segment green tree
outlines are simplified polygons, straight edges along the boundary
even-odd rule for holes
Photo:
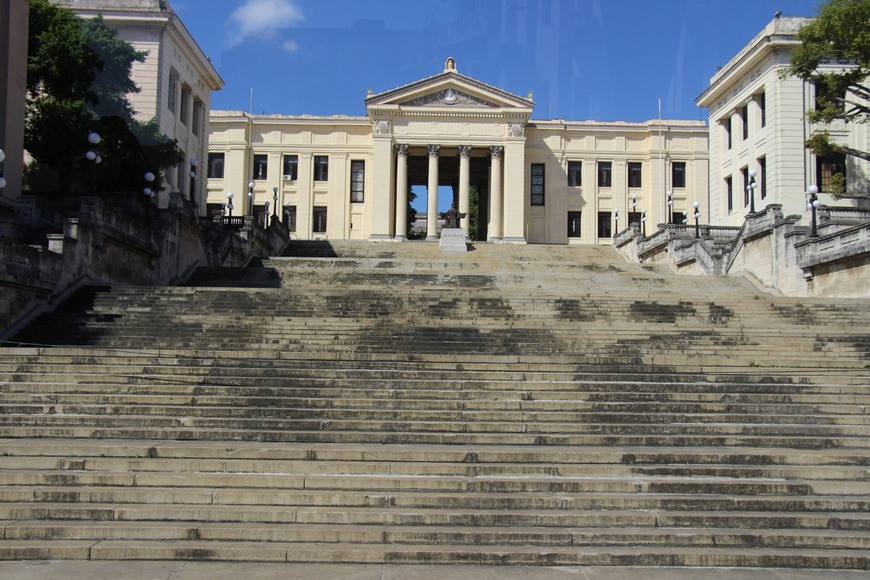
[[[143,123],[136,120],[128,96],[139,91],[131,76],[133,63],[144,61],[146,53],[137,51],[128,43],[119,38],[116,31],[106,26],[102,18],[80,19],[69,9],[57,6],[46,0],[30,0],[27,105],[25,125],[25,147],[40,167],[50,167],[56,171],[59,189],[63,192],[79,190],[92,185],[99,190],[126,191],[142,190],[144,172],[150,171],[159,176],[159,168],[181,161],[182,157],[176,143],[160,133],[154,121]],[[97,148],[104,163],[98,172],[84,154],[92,147],[86,136],[93,131],[103,137]],[[152,187],[159,189],[162,185],[158,178]]]
[[[479,226],[479,191],[477,187],[471,186],[469,189],[469,209],[468,213],[469,223],[469,230],[467,233],[469,239],[473,241],[478,240]]]
[[[870,120],[870,90],[866,81],[870,75],[870,0],[831,0],[819,8],[817,18],[801,28],[797,35],[801,43],[793,52],[790,67],[786,69],[785,76],[795,76],[817,84],[817,108],[807,113],[808,119],[814,123],[827,123],[837,120],[864,123]],[[823,129],[814,133],[806,142],[806,146],[818,155],[825,156],[838,152],[870,161],[870,152],[865,151],[832,142],[828,132]],[[842,68],[820,67],[829,62],[846,63]]]
[[[413,188],[409,186],[407,209],[407,227],[406,236],[408,240],[421,238],[414,230],[413,227],[417,218],[417,212],[412,203],[417,199],[417,195],[413,190]]]

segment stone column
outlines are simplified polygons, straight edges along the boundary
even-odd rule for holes
[[[439,159],[440,145],[428,145],[429,156],[427,198],[428,196],[427,219],[427,240],[437,240],[438,196],[438,163]]]
[[[503,243],[526,244],[525,217],[526,208],[525,189],[526,182],[525,165],[525,145],[524,124],[516,122],[511,122],[508,127],[508,136],[504,143],[503,215]]]
[[[397,144],[397,165],[396,188],[397,192],[396,211],[396,218],[395,239],[402,241],[407,239],[406,233],[408,228],[407,219],[408,190],[407,175],[407,162],[408,144]]]
[[[503,146],[490,146],[491,160],[490,191],[490,221],[488,241],[500,241],[503,235],[502,201],[503,197],[502,186],[502,158],[504,150]]]
[[[391,122],[386,120],[376,120],[373,125],[372,138],[373,143],[371,225],[369,239],[373,241],[389,241],[392,237],[392,228],[395,224],[393,217],[395,195],[393,179],[395,175],[394,162],[395,161]]]
[[[460,227],[465,230],[467,237],[469,233],[469,191],[470,169],[470,159],[471,145],[461,145],[459,148],[460,161],[459,166],[459,205],[458,210],[463,217],[461,218]]]

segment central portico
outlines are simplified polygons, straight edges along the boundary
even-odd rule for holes
[[[524,207],[525,128],[535,105],[530,98],[522,98],[458,73],[453,58],[448,58],[441,74],[381,94],[369,94],[365,102],[372,127],[373,153],[373,190],[390,194],[377,196],[372,211],[371,240],[405,239],[407,217],[405,211],[409,186],[409,158],[424,156],[427,160],[427,239],[437,239],[436,228],[440,174],[447,159],[458,159],[458,211],[468,215],[472,166],[475,159],[488,158],[489,173],[485,199],[481,202],[481,222],[486,222],[487,240],[526,244],[524,211],[515,211]],[[468,216],[459,224],[468,232]]]

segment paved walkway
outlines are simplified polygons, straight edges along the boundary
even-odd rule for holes
[[[15,561],[0,563],[0,577],[4,580],[101,580],[125,579],[142,580],[435,580],[720,580],[870,580],[870,572],[860,571],[724,568],[585,567],[524,567],[364,565],[230,563],[145,561]]]

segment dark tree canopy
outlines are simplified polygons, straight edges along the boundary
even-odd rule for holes
[[[137,51],[128,43],[119,38],[116,31],[106,26],[102,18],[80,19],[69,9],[57,6],[46,0],[30,0],[27,114],[25,126],[25,146],[40,167],[49,167],[56,170],[59,190],[66,192],[94,187],[103,191],[136,191],[142,189],[144,172],[150,171],[159,176],[159,169],[182,160],[176,143],[160,133],[155,122],[143,123],[136,120],[128,96],[139,91],[131,76],[133,63],[145,61],[146,53]],[[84,155],[92,146],[86,137],[94,130],[103,138],[98,146],[103,163],[95,173],[93,163]],[[159,181],[152,185],[158,190],[161,185]]]
[[[816,19],[801,28],[797,36],[801,44],[795,48],[787,74],[815,82],[817,89],[817,108],[807,113],[809,121],[816,123],[827,123],[837,120],[863,123],[870,120],[870,92],[867,81],[870,76],[870,0],[831,0],[821,6]],[[827,132],[823,130],[814,134],[807,142],[807,146],[815,153],[822,156],[834,153],[842,153],[870,161],[870,152],[862,151],[832,142]]]

